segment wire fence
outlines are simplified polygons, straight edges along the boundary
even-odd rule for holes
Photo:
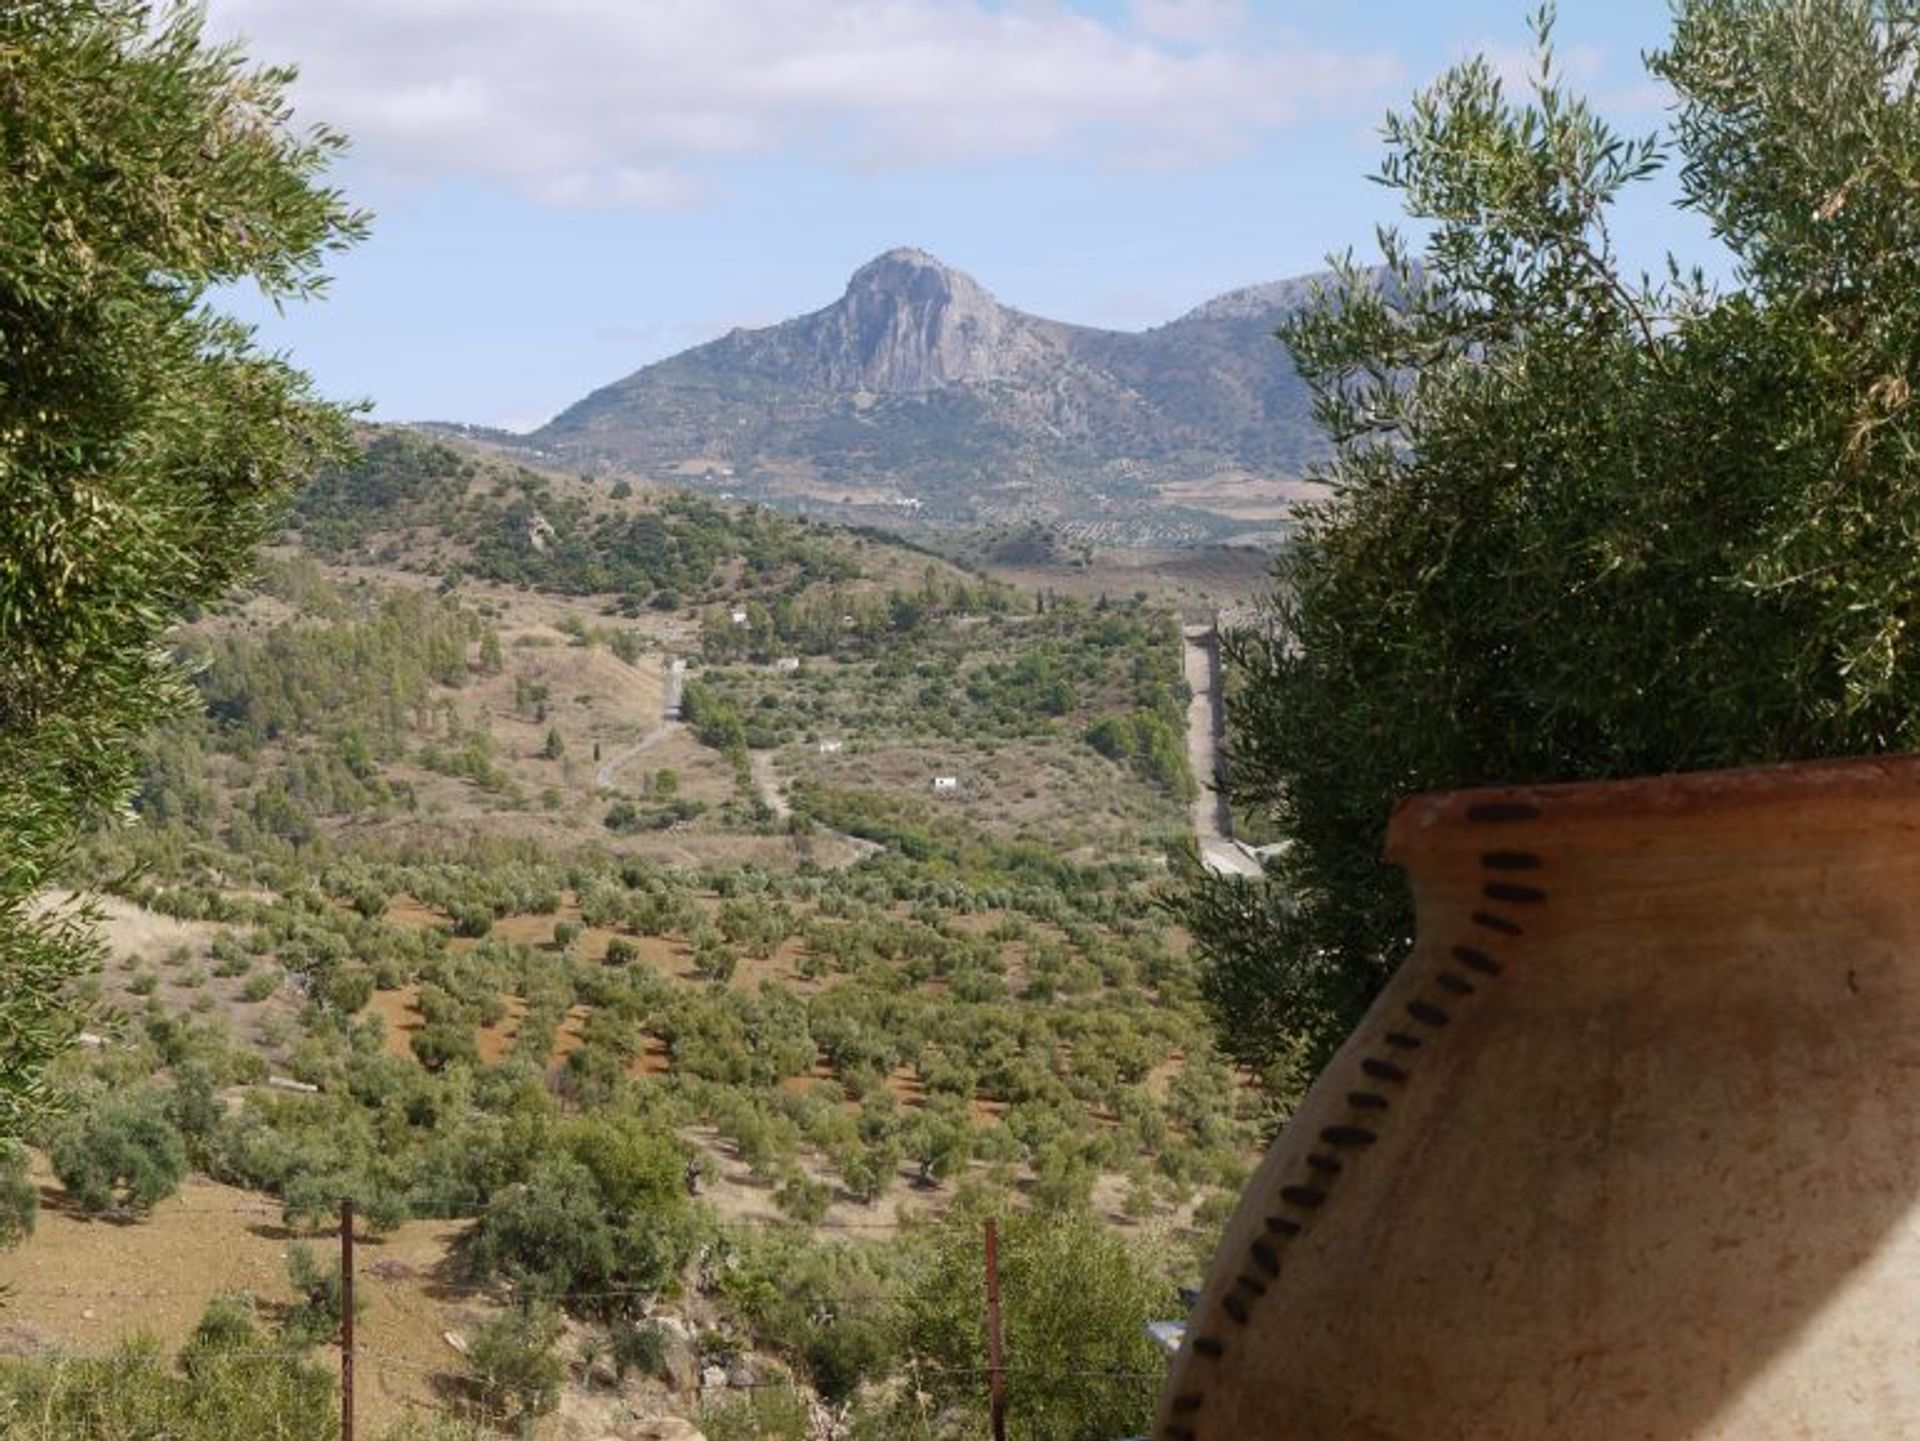
[[[470,1423],[485,1423],[489,1414],[479,1400],[483,1377],[457,1333],[441,1332],[448,1354],[438,1359],[356,1339],[343,1304],[339,1334],[327,1339],[256,1345],[219,1345],[211,1352],[223,1359],[320,1365],[337,1355],[344,1397],[341,1441],[355,1441],[352,1380],[356,1371],[363,1382],[381,1376],[407,1378],[411,1385],[379,1387],[382,1410],[437,1412]],[[982,1255],[982,1309],[990,1345],[984,1364],[955,1366],[908,1354],[894,1366],[912,1395],[952,1394],[972,1387],[987,1401],[997,1438],[1004,1438],[1008,1388],[1028,1395],[1065,1388],[1159,1386],[1165,1370],[1109,1366],[1032,1365],[1002,1351],[993,1225],[990,1221]],[[408,1269],[402,1275],[356,1264],[350,1210],[339,1227],[300,1228],[306,1240],[340,1240],[343,1292],[363,1300],[382,1298],[398,1313],[414,1302],[480,1301],[512,1307],[540,1299],[577,1307],[619,1302],[650,1303],[658,1297],[658,1288],[616,1287],[569,1291],[562,1297],[536,1297],[504,1283],[475,1283]],[[257,1298],[257,1272],[241,1284],[152,1285],[61,1281],[0,1283],[0,1326],[13,1302],[196,1301],[204,1305],[224,1295]],[[706,1385],[702,1373],[739,1351],[703,1353],[690,1332],[697,1396],[703,1406],[783,1390],[817,1410],[816,1398],[791,1375],[744,1374],[737,1366],[722,1366],[725,1382]],[[923,1293],[881,1288],[818,1302],[820,1324],[902,1305]],[[281,1208],[264,1204],[194,1207],[197,1214],[282,1217]],[[86,1364],[114,1364],[120,1353],[90,1353],[60,1348],[46,1358]],[[591,1390],[599,1358],[586,1355],[585,1380]]]
[[[356,1345],[351,1356],[363,1382],[369,1374],[399,1373],[417,1382],[405,1393],[382,1392],[385,1408],[400,1413],[427,1411],[474,1425],[495,1424],[499,1417],[475,1396],[460,1398],[458,1393],[469,1380],[458,1365],[433,1365],[376,1346]],[[999,1372],[1004,1381],[1016,1387],[1042,1387],[1052,1391],[1088,1383],[1132,1386],[1159,1385],[1164,1372],[1101,1368],[1056,1368],[1009,1365]],[[700,1405],[722,1408],[759,1394],[787,1393],[803,1405],[817,1400],[807,1387],[791,1376],[729,1377],[724,1385],[698,1389]],[[995,1375],[991,1367],[951,1367],[911,1360],[903,1365],[916,1392],[940,1383],[984,1385]],[[221,1360],[315,1365],[316,1350],[288,1344],[276,1346],[221,1347],[217,1354]],[[122,1360],[114,1354],[61,1352],[46,1359],[65,1359],[92,1365],[114,1365]],[[146,1364],[139,1358],[128,1358],[125,1365]]]

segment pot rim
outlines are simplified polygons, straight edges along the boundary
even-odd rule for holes
[[[1787,811],[1812,805],[1893,803],[1920,806],[1920,756],[1898,754],[1816,760],[1607,780],[1495,786],[1425,792],[1405,798],[1396,806],[1386,830],[1385,859],[1396,865],[1464,843],[1480,844],[1503,830],[1551,820],[1555,828],[1636,817],[1651,820],[1728,816],[1753,811]]]

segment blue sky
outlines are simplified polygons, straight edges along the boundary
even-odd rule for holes
[[[242,297],[238,307],[335,398],[368,401],[380,419],[450,419],[528,429],[601,384],[739,325],[763,325],[830,303],[859,264],[892,245],[916,245],[969,272],[1004,302],[1052,318],[1132,329],[1167,321],[1222,290],[1315,270],[1333,249],[1369,250],[1375,224],[1394,219],[1392,194],[1365,180],[1379,159],[1378,119],[1455,59],[1482,50],[1515,75],[1525,66],[1528,3],[1301,0],[360,0],[211,0],[210,32],[243,39],[255,61],[300,64],[299,113],[348,132],[355,146],[335,180],[376,215],[373,237],[337,262],[328,298],[279,315]],[[1658,126],[1663,102],[1639,61],[1667,32],[1665,0],[1571,0],[1559,8],[1562,65],[1625,130]],[[1617,238],[1630,257],[1654,264],[1668,247],[1699,255],[1698,230],[1669,211],[1664,190],[1624,214]]]

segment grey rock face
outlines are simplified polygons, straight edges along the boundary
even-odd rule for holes
[[[822,382],[833,390],[901,394],[929,391],[955,384],[1005,379],[1018,368],[1022,352],[1036,348],[1020,333],[1019,316],[1002,308],[974,279],[917,250],[896,248],[871,261],[855,273],[839,303],[807,319],[808,339]]]
[[[1199,476],[1296,477],[1324,451],[1309,414],[1308,397],[1272,327],[1310,294],[1307,281],[1291,281],[1234,292],[1156,329],[1134,334],[1070,325],[1003,306],[973,278],[916,249],[894,249],[859,267],[838,299],[822,309],[767,328],[739,331],[646,367],[584,398],[526,440],[544,455],[582,466],[724,474],[726,490],[764,498],[862,488],[909,498],[918,517],[935,522],[1080,514],[1111,516],[1117,504],[1157,514],[1154,487]],[[1205,519],[1184,511],[1173,523],[1190,528]]]

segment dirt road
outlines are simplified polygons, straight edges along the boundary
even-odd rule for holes
[[[662,722],[635,744],[604,761],[597,769],[595,778],[596,788],[603,791],[612,788],[621,769],[672,734],[685,727],[678,719]]]
[[[750,769],[757,792],[776,820],[786,820],[791,814],[791,807],[774,766],[772,753],[757,750],[750,754]]]
[[[1192,806],[1192,822],[1203,865],[1217,873],[1258,877],[1263,873],[1260,863],[1233,841],[1230,807],[1216,785],[1225,724],[1217,632],[1210,626],[1183,627],[1184,674],[1192,694],[1187,714],[1187,743],[1190,766],[1199,789]]]
[[[661,722],[632,746],[608,759],[597,768],[595,782],[596,788],[603,791],[612,788],[620,770],[633,760],[682,727],[682,697],[686,676],[686,661],[680,658],[672,658],[662,671],[664,684]]]

